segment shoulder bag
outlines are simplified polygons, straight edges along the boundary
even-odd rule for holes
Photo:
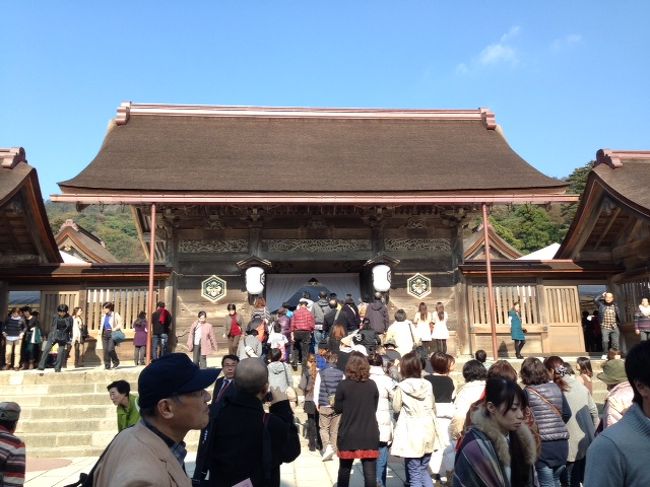
[[[111,333],[111,337],[113,341],[114,341],[116,345],[122,343],[126,338],[124,332],[121,330],[113,330]]]

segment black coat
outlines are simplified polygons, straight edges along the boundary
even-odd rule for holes
[[[48,337],[48,341],[55,343],[67,343],[72,341],[73,318],[67,314],[63,317],[56,316],[53,318]]]
[[[280,487],[280,464],[295,460],[300,453],[300,442],[292,411],[288,401],[282,401],[271,405],[266,424],[270,445],[271,479],[269,483],[264,482],[263,452],[264,442],[264,412],[262,403],[257,397],[238,389],[233,395],[226,394],[221,408],[215,419],[215,434],[208,458],[210,475],[209,485],[217,487],[229,487],[249,478],[255,487]]]
[[[358,312],[355,311],[355,308],[348,304],[345,304],[341,310],[338,319],[345,327],[348,332],[354,331],[358,329],[361,321]]]
[[[339,451],[370,450],[379,450],[379,429],[376,417],[376,412],[379,396],[378,388],[373,380],[362,382],[347,379],[341,381],[336,391],[334,409],[342,414],[339,425],[337,447]]]

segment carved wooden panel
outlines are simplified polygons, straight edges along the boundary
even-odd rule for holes
[[[223,240],[216,239],[212,240],[179,240],[179,252],[184,253],[213,253],[236,252],[248,252],[248,240],[244,239]]]
[[[371,250],[371,244],[369,240],[361,239],[275,239],[273,240],[263,240],[262,244],[264,249],[270,252],[300,252],[312,254],[319,253],[343,253],[353,251],[362,251]]]
[[[384,240],[384,247],[386,251],[399,252],[432,252],[450,254],[451,252],[451,244],[449,239],[435,238],[389,238]]]

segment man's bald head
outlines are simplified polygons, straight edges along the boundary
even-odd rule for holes
[[[253,395],[266,392],[266,387],[268,383],[268,370],[261,358],[246,358],[239,363],[235,372],[235,383],[238,389]]]

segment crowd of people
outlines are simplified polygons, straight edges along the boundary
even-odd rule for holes
[[[61,372],[72,356],[74,367],[83,367],[88,340],[101,341],[103,350],[103,361],[105,369],[116,368],[121,364],[115,348],[125,340],[124,321],[111,302],[104,302],[102,306],[101,317],[97,327],[97,335],[93,337],[89,331],[88,324],[84,322],[84,309],[75,306],[71,312],[67,304],[61,304],[57,306],[55,315],[42,321],[39,312],[29,306],[13,307],[4,321],[0,321],[0,370],[26,370],[37,369],[42,370],[53,365],[55,372]],[[190,335],[192,343],[187,342],[189,350],[194,352],[196,362],[205,365],[206,355],[216,350],[216,341],[212,332],[212,326],[205,323],[206,312],[201,312],[197,321],[192,327]],[[152,328],[153,358],[157,358],[169,352],[168,341],[172,323],[172,316],[166,308],[164,302],[159,302],[151,318]],[[133,331],[134,365],[145,365],[146,345],[149,331],[146,313],[142,310],[132,324]],[[198,329],[206,335],[194,333]],[[51,355],[56,345],[56,356]]]
[[[244,321],[233,304],[228,304],[225,333],[230,351],[221,360],[221,371],[206,366],[206,357],[217,348],[212,327],[202,310],[190,329],[187,344],[193,358],[166,350],[168,330],[156,328],[158,356],[139,375],[137,396],[131,392],[129,383],[120,379],[108,385],[109,397],[116,407],[118,433],[90,473],[95,485],[177,485],[232,486],[244,481],[254,486],[280,486],[280,464],[296,460],[301,451],[295,408],[302,407],[307,418],[302,427],[310,451],[319,451],[323,462],[338,458],[337,487],[348,486],[354,461],[360,461],[364,486],[386,487],[389,456],[402,458],[408,487],[447,485],[472,487],[650,485],[650,471],[642,460],[650,457],[650,342],[644,339],[621,360],[614,338],[597,379],[607,385],[608,392],[601,416],[592,397],[594,375],[589,357],[581,357],[572,365],[558,356],[525,358],[517,371],[508,360],[488,361],[483,349],[462,365],[463,384],[457,386],[451,376],[456,359],[447,353],[448,317],[441,302],[430,313],[423,302],[411,320],[401,308],[394,313],[392,324],[380,293],[371,302],[358,305],[348,296],[344,301],[322,292],[317,301],[303,295],[294,311],[285,305],[271,315],[262,297],[256,300],[251,318]],[[9,450],[15,476],[25,447],[14,434],[21,408],[16,403],[0,403],[0,455]],[[48,333],[43,351],[60,344],[56,367],[60,368],[77,322],[61,305]],[[185,435],[192,429],[201,430],[195,470],[191,481],[185,473]],[[100,332],[103,339],[120,329],[121,319],[107,302]],[[612,302],[603,295],[602,315],[612,324]],[[119,365],[108,342],[107,367]],[[159,302],[157,319],[165,321],[169,314]],[[512,324],[515,328],[518,310],[513,305]],[[136,345],[134,361],[140,363],[141,351]],[[519,359],[523,344],[516,344]]]

